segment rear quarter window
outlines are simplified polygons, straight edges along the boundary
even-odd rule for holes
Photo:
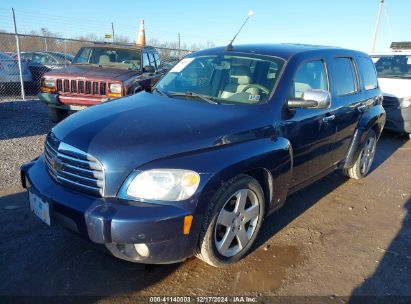
[[[346,57],[339,57],[333,59],[333,77],[334,81],[333,81],[336,92],[338,96],[342,96],[354,94],[354,93],[358,92],[358,81],[355,68],[353,62],[352,58]]]
[[[378,83],[376,71],[374,64],[370,58],[364,57],[359,57],[358,60],[358,64],[360,73],[362,76],[363,85],[365,90],[370,90],[374,89],[378,87]]]

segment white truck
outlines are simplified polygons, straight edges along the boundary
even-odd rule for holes
[[[383,105],[386,111],[387,117],[385,128],[398,132],[407,134],[411,139],[411,42],[393,42],[391,45],[391,52],[381,53],[376,53],[371,55],[375,64],[378,76],[379,84],[384,97]]]

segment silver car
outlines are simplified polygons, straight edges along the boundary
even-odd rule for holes
[[[15,84],[20,83],[20,81],[18,61],[15,59],[0,52],[0,85],[3,86],[6,84]],[[23,82],[32,82],[32,76],[27,63],[28,62],[22,61],[21,65],[22,65]]]

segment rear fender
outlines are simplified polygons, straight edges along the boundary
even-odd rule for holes
[[[385,125],[386,116],[384,108],[380,105],[376,105],[371,108],[365,113],[361,117],[356,129],[352,140],[344,161],[343,168],[349,168],[353,166],[360,153],[362,147],[369,131],[369,130],[373,129],[376,133],[378,140]]]
[[[357,126],[357,129],[364,130],[369,131],[367,130],[373,129],[377,134],[377,138],[379,138],[385,125],[386,115],[384,108],[380,105],[375,105],[369,109],[362,115],[360,120]]]

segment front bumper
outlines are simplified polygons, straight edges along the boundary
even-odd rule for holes
[[[410,134],[411,134],[411,107],[405,108],[399,108],[399,107],[394,109],[390,108],[386,108],[387,119],[385,127],[385,129],[387,129],[398,132],[404,132]]]
[[[111,100],[110,98],[93,97],[79,96],[72,96],[62,95],[55,93],[51,93],[41,92],[37,94],[39,99],[50,107],[53,107],[65,110],[71,110],[78,111],[97,104]]]
[[[76,232],[95,243],[105,244],[109,251],[116,257],[130,261],[154,264],[171,263],[181,261],[193,255],[196,247],[198,230],[194,226],[195,217],[189,235],[183,234],[184,217],[193,214],[190,211],[176,206],[164,205],[136,202],[131,202],[117,198],[106,198],[96,197],[71,190],[55,182],[47,172],[42,155],[38,159],[21,167],[21,177],[23,186],[49,203],[50,207],[51,220]]]

